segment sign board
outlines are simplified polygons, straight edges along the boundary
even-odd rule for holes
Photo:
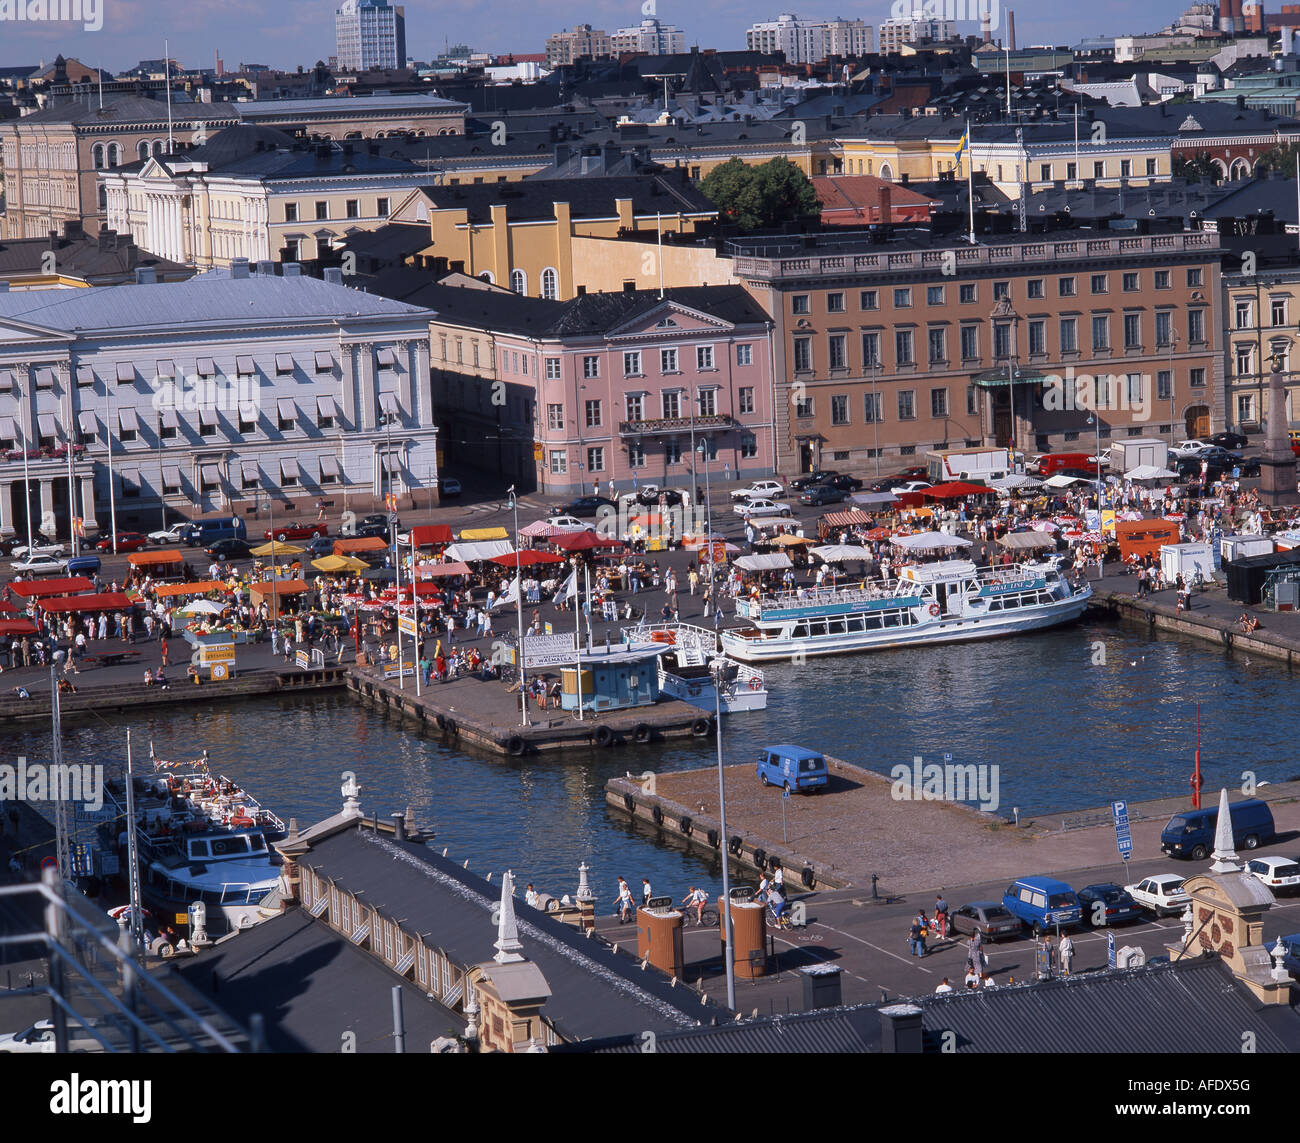
[[[539,443],[535,443],[534,448],[534,461],[540,461],[543,459],[543,446]]]
[[[298,667],[305,669],[309,669],[310,660],[308,650],[301,648],[295,652],[295,662]]]
[[[551,622],[547,621],[544,625],[544,634],[548,636],[552,635],[554,632],[553,626]]]
[[[524,649],[524,666],[526,670],[562,665],[573,665],[576,653],[573,633],[564,635],[525,636],[523,641]]]
[[[188,913],[178,913],[173,915],[175,918],[174,923],[178,925],[189,925],[189,918]]]
[[[674,905],[674,899],[670,896],[651,896],[646,907],[653,909],[671,909]]]
[[[40,864],[42,869],[52,869],[57,867],[58,863],[55,857],[51,856],[47,856],[41,860]]]
[[[87,843],[78,842],[71,845],[71,869],[73,876],[91,876],[94,871],[94,849]]]
[[[226,681],[230,676],[230,671],[227,663],[215,663],[210,665],[210,677],[212,681]]]
[[[384,670],[384,679],[398,678],[414,674],[414,663],[407,661],[402,663],[400,669],[397,664],[391,664],[386,666]]]
[[[398,628],[401,633],[414,637],[418,637],[418,629],[414,615],[401,614],[398,618]]]
[[[1115,534],[1116,513],[1114,509],[1103,509],[1101,513],[1101,530],[1103,535],[1113,538]]]
[[[1115,830],[1117,847],[1122,860],[1128,861],[1133,848],[1126,801],[1114,801],[1111,805]]]
[[[199,644],[200,665],[209,666],[216,663],[233,664],[236,659],[235,643],[231,642],[220,644]]]
[[[1107,935],[1107,964],[1109,969],[1113,970],[1117,968],[1116,943],[1114,931],[1110,931]]]
[[[100,823],[114,821],[118,816],[118,812],[113,807],[106,805],[96,809],[91,809],[80,803],[74,803],[75,820],[79,823]]]
[[[119,858],[115,853],[97,852],[98,873],[102,876],[116,876],[120,870]]]

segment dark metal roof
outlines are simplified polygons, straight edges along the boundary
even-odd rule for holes
[[[466,209],[470,223],[491,222],[491,205],[505,206],[507,221],[515,222],[554,218],[556,202],[568,203],[573,220],[617,217],[617,199],[632,199],[634,214],[643,217],[659,214],[674,215],[679,212],[715,215],[716,207],[693,186],[681,179],[656,175],[645,175],[573,180],[528,180],[501,185],[492,184],[443,186],[425,186],[424,191],[437,209]]]
[[[419,935],[463,966],[486,962],[494,955],[495,930],[491,915],[500,898],[500,889],[421,845],[378,836],[364,827],[341,832],[318,843],[299,860],[399,923],[405,932]],[[660,1033],[693,1027],[719,1017],[723,1010],[710,1005],[685,986],[673,987],[662,975],[615,951],[600,941],[517,901],[515,906],[524,956],[542,971],[552,992],[541,1012],[567,1040],[619,1035],[632,1030]]]

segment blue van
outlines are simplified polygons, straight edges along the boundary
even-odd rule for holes
[[[1174,815],[1165,826],[1161,835],[1161,851],[1173,857],[1203,860],[1214,850],[1219,808],[1217,804],[1212,807],[1187,811]],[[1272,840],[1275,834],[1274,821],[1268,804],[1260,799],[1251,799],[1229,805],[1234,848],[1253,849]]]
[[[102,568],[102,563],[99,555],[89,554],[71,558],[67,561],[66,572],[67,576],[83,576],[92,577],[98,574]]]
[[[764,749],[759,755],[756,772],[764,785],[778,785],[794,792],[816,792],[827,784],[827,769],[824,757],[821,753],[792,745],[776,745]]]
[[[230,538],[244,540],[248,539],[244,519],[237,517],[228,518],[208,518],[191,521],[181,526],[179,530],[182,539],[185,544],[192,547],[206,547],[218,540]]]
[[[1068,884],[1044,875],[1032,875],[1017,880],[1008,887],[1003,896],[1003,906],[1013,915],[1035,930],[1040,931],[1059,925],[1064,928],[1082,923],[1082,910],[1077,895]]]

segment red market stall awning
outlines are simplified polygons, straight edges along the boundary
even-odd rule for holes
[[[558,554],[544,551],[522,551],[491,558],[489,562],[505,567],[524,568],[543,565],[564,563],[564,557]]]
[[[967,482],[958,481],[938,484],[922,491],[922,496],[927,499],[948,500],[980,495],[986,495],[994,491],[988,487]]]
[[[357,537],[336,539],[333,546],[333,555],[346,555],[352,553],[364,551],[377,551],[385,549],[390,545],[382,537]]]
[[[453,539],[452,528],[448,525],[440,524],[413,527],[410,532],[410,542],[413,547],[420,547],[451,543]]]
[[[857,510],[842,511],[824,514],[821,519],[824,524],[831,527],[853,527],[869,525],[873,523],[873,518],[867,514]]]
[[[588,551],[598,548],[622,548],[621,540],[602,540],[594,532],[583,531],[554,537],[551,541],[555,546],[571,552]]]
[[[0,636],[32,635],[37,633],[36,627],[30,620],[22,619],[2,619],[0,623]]]
[[[107,592],[103,593],[60,597],[44,600],[38,605],[47,612],[60,613],[78,611],[103,611],[130,610],[134,602],[127,594],[120,592]]]
[[[68,577],[64,578],[38,580],[27,582],[13,582],[9,586],[14,593],[24,599],[38,599],[66,595],[93,590],[93,582],[85,577]]]

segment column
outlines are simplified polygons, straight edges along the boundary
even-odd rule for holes
[[[54,515],[53,479],[41,478],[39,482],[40,492],[40,530],[52,536],[55,534]]]
[[[0,482],[0,535],[7,537],[12,536],[15,531],[13,523],[12,500],[13,481],[8,481]]]
[[[80,477],[81,487],[81,499],[80,508],[87,534],[93,529],[97,529],[97,522],[95,504],[94,479],[93,475],[84,475]]]
[[[359,385],[357,418],[358,428],[362,430],[374,430],[377,426],[377,388],[373,345],[367,343],[351,347],[358,374]]]

